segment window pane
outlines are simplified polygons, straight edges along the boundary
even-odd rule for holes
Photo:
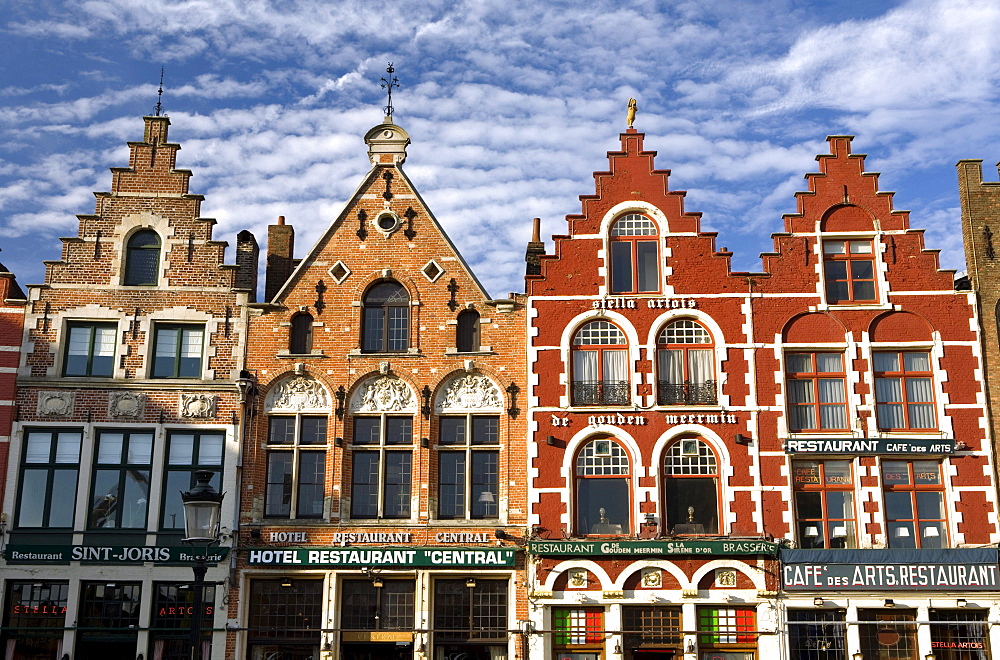
[[[385,444],[391,445],[413,444],[412,425],[412,417],[386,417],[386,433]]]
[[[24,463],[48,463],[50,460],[51,450],[52,434],[45,432],[29,432],[27,435],[24,458]]]
[[[824,241],[823,246],[823,250],[824,254],[845,254],[846,252],[844,241]]]
[[[852,483],[851,470],[851,461],[824,461],[825,484],[834,485],[848,485]]]
[[[892,352],[878,352],[873,354],[874,370],[877,372],[899,372],[899,357],[898,353]]]
[[[817,372],[824,373],[835,373],[843,371],[843,367],[842,354],[838,353],[818,353],[816,356]]]
[[[809,373],[813,372],[812,361],[812,355],[807,353],[791,353],[786,355],[786,371],[790,373]]]
[[[294,439],[295,417],[269,417],[269,428],[268,443],[273,444],[290,445],[294,443]]]
[[[361,518],[373,518],[378,516],[378,483],[379,453],[375,451],[366,451],[364,452],[355,452],[353,456],[351,510],[352,517]]]
[[[629,533],[630,527],[630,502],[628,480],[616,478],[577,478],[577,526],[579,534],[605,534],[609,535]]]
[[[122,505],[122,511],[121,528],[144,528],[146,524],[146,516],[149,493],[149,470],[125,470],[125,484],[124,501]]]
[[[61,432],[57,434],[57,441],[55,463],[77,463],[79,459],[80,449],[82,438],[82,434],[78,432]]]
[[[718,486],[715,478],[675,478],[665,478],[665,492],[668,526],[672,533],[687,534],[718,534]]]
[[[307,445],[322,445],[327,444],[327,417],[303,417],[301,421],[301,427],[300,444]]]
[[[873,279],[873,262],[865,260],[851,260],[851,271],[852,279],[857,280],[868,280]],[[868,286],[873,286],[873,282],[868,282]],[[862,284],[859,282],[855,282],[855,285]]]
[[[854,281],[852,284],[853,299],[860,301],[870,301],[875,299],[875,289],[873,281]]]
[[[475,416],[472,418],[473,430],[473,435],[472,444],[477,445],[490,445],[499,443],[499,417],[495,416]]]
[[[192,465],[194,460],[194,434],[178,433],[171,433],[169,439],[168,465]]]
[[[116,433],[104,432],[99,435],[98,441],[99,447],[97,462],[103,464],[118,464],[122,463],[123,448],[124,442],[124,433]]]
[[[625,241],[614,241],[610,243],[611,251],[611,292],[615,293],[632,291],[633,282],[632,271],[632,246],[631,242]]]
[[[53,473],[52,492],[49,504],[49,527],[59,527],[70,528],[74,526],[74,519],[77,496],[78,470],[74,469],[55,469]]]
[[[379,444],[380,417],[356,417],[354,420],[354,444],[362,445],[373,444]]]
[[[153,436],[152,434],[146,434],[132,433],[129,437],[127,463],[131,465],[147,465],[151,463]]]
[[[910,492],[884,492],[886,511],[886,517],[890,520],[900,520],[913,519],[912,498]]]
[[[297,499],[296,513],[297,517],[322,517],[323,509],[325,482],[325,451],[304,451],[299,453],[299,487]]]
[[[69,327],[66,360],[64,371],[66,376],[81,376],[88,375],[88,365],[90,353],[90,345],[93,328],[89,326],[84,327]]]
[[[183,505],[180,493],[188,490],[193,486],[191,471],[172,470],[166,472],[166,477],[163,494],[161,521],[163,529],[184,529],[184,520]]]
[[[394,451],[385,453],[385,483],[383,511],[385,517],[408,517],[410,513],[410,505],[411,453]]]
[[[408,347],[408,331],[409,309],[406,307],[389,307],[387,311],[389,319],[388,348],[389,351],[405,351]]]
[[[179,329],[173,328],[159,328],[156,333],[156,338],[153,377],[172,377],[175,373],[175,362],[177,358]]]
[[[447,519],[464,516],[465,512],[465,452],[439,452],[439,486],[438,501],[439,517]]]
[[[47,488],[48,470],[32,469],[25,469],[22,474],[20,489],[20,499],[18,517],[18,526],[23,527],[42,527],[44,524],[43,520]]]
[[[203,339],[203,330],[199,329],[184,329],[182,336],[181,352],[178,369],[178,377],[192,378],[201,376],[201,362]]]
[[[816,520],[823,518],[822,501],[822,493],[817,491],[801,492],[795,493],[796,509],[797,516],[801,519]]]
[[[936,492],[916,492],[918,518],[923,519],[944,519],[945,515],[944,510],[942,493]]]
[[[222,465],[224,441],[224,435],[220,433],[203,434],[200,436],[199,447],[199,463],[202,465]]]
[[[472,473],[472,518],[489,518],[498,516],[498,493],[499,453],[492,451],[477,451],[472,453],[473,468]]]
[[[93,495],[91,503],[88,528],[117,528],[117,512],[120,506],[119,477],[119,470],[97,470],[94,476]]]
[[[909,467],[909,463],[898,461],[883,461],[882,467],[883,471],[883,480],[885,485],[906,485],[910,484]]]
[[[383,350],[383,336],[385,313],[383,308],[379,307],[377,308],[366,308],[364,311],[364,333],[362,350],[368,352],[377,352]]]
[[[865,240],[867,241],[849,241],[851,254],[872,254],[872,242]]]
[[[466,444],[465,434],[466,426],[466,419],[463,417],[443,417],[439,419],[439,444],[444,445],[462,445]]]
[[[638,268],[637,267],[638,285],[638,291],[642,292],[659,291],[658,280],[657,242],[653,241],[641,241],[636,243]]]
[[[940,464],[935,461],[913,461],[914,481],[915,485],[942,485],[941,477]]]
[[[290,515],[291,507],[292,470],[293,452],[282,452],[272,451],[267,454],[268,467],[267,472],[267,481],[265,499],[265,516],[281,516],[286,517]]]

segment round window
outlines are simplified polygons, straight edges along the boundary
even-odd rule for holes
[[[375,224],[379,230],[387,234],[398,229],[400,221],[397,215],[389,211],[385,211],[376,217]]]

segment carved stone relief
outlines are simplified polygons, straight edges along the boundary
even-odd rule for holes
[[[407,383],[397,377],[389,376],[381,376],[367,382],[359,388],[352,406],[352,412],[381,412],[411,410],[415,408],[416,400],[414,393]]]
[[[199,394],[190,394],[180,393],[179,410],[180,416],[184,418],[214,418],[216,414],[217,397],[215,395]]]
[[[75,392],[71,391],[44,391],[39,393],[37,408],[37,415],[45,417],[50,417],[71,415],[73,413],[75,404]]]
[[[568,585],[572,588],[583,588],[587,586],[587,580],[588,570],[581,568],[573,568],[568,571]]]
[[[109,392],[108,415],[113,418],[141,418],[146,402],[146,395],[141,393],[125,392]]]
[[[642,586],[648,588],[658,588],[662,586],[662,573],[660,569],[656,568],[644,568],[642,571]]]
[[[444,389],[438,398],[437,407],[438,412],[461,410],[501,409],[503,405],[503,394],[493,381],[484,375],[470,374],[453,379]]]
[[[715,587],[736,587],[737,578],[736,577],[736,570],[732,569],[716,569],[715,574]]]
[[[272,410],[300,411],[305,410],[327,410],[331,407],[329,394],[324,386],[314,379],[304,376],[295,376],[280,383],[269,393],[266,408]]]

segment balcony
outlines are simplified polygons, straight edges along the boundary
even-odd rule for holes
[[[657,392],[657,405],[717,405],[717,388],[716,381],[708,380],[701,383],[692,383],[688,381],[681,383],[675,383],[667,381],[658,381]]]
[[[574,381],[572,385],[572,405],[628,405],[630,401],[630,384],[626,381]]]

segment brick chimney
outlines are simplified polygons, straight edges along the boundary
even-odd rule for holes
[[[294,268],[293,254],[294,248],[294,228],[290,225],[285,225],[285,216],[279,216],[276,225],[269,225],[268,230],[267,259],[265,281],[265,301],[270,303],[282,286],[287,280]]]
[[[536,275],[540,275],[540,257],[545,254],[545,245],[540,238],[540,218],[533,218],[533,227],[532,238],[527,246],[525,259],[527,263],[526,268],[526,276]]]
[[[236,288],[250,290],[249,298],[250,302],[256,302],[258,278],[259,247],[253,234],[249,231],[243,230],[237,234],[236,255],[236,264],[238,268],[236,276]]]

